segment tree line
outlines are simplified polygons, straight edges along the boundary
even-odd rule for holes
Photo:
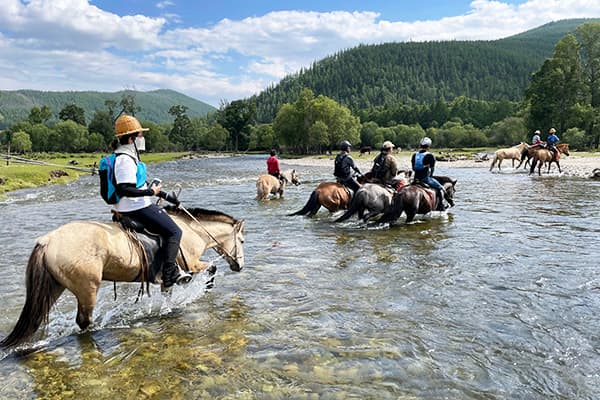
[[[148,149],[155,151],[192,150],[227,150],[238,151],[278,149],[299,154],[320,153],[337,149],[340,140],[348,140],[355,146],[377,147],[387,139],[404,148],[416,147],[420,138],[426,135],[432,138],[436,147],[464,147],[509,146],[529,139],[536,128],[546,133],[550,127],[556,127],[563,142],[567,142],[575,149],[598,148],[600,137],[600,22],[581,25],[573,34],[566,34],[556,45],[553,53],[532,76],[521,101],[503,99],[493,100],[478,100],[461,94],[448,101],[438,97],[426,103],[396,102],[386,105],[363,107],[355,111],[334,99],[301,86],[293,100],[284,103],[270,122],[261,122],[256,97],[229,102],[223,101],[217,111],[204,117],[189,117],[185,105],[174,105],[168,110],[173,122],[160,124],[141,121],[149,130],[146,135]],[[86,127],[82,108],[74,104],[67,105],[59,113],[60,122],[49,124],[49,110],[46,106],[32,108],[27,119],[14,124],[0,134],[0,142],[5,146],[11,145],[14,151],[58,151],[67,152],[107,150],[114,136],[113,123],[118,113],[123,112],[133,115],[140,111],[134,96],[123,96],[120,102],[106,101],[105,109],[97,110]]]

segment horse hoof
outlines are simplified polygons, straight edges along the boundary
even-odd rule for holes
[[[186,272],[182,271],[181,272],[177,278],[176,279],[176,284],[181,285],[189,283],[192,279],[192,275]]]

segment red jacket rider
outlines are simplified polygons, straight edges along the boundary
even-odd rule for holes
[[[267,165],[268,173],[278,178],[280,178],[280,171],[279,162],[277,158],[276,159],[276,154],[275,150],[271,150],[270,155],[270,156],[267,161]]]

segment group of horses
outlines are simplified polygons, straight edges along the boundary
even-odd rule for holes
[[[417,214],[427,214],[436,209],[439,200],[437,191],[416,182],[409,183],[410,172],[404,170],[397,178],[396,189],[377,183],[369,182],[369,176],[363,178],[361,187],[354,193],[342,184],[335,182],[322,182],[312,191],[306,204],[299,210],[288,215],[291,216],[302,215],[312,217],[323,207],[331,213],[346,210],[343,214],[337,218],[334,222],[342,222],[357,214],[358,218],[366,222],[372,220],[377,216],[381,217],[377,219],[377,223],[392,223],[399,219],[403,212],[406,216],[406,223],[412,222]],[[443,186],[451,203],[454,195],[456,180],[448,177],[438,176],[435,177]]]
[[[496,167],[501,171],[501,165],[503,160],[508,159],[512,160],[512,167],[515,168],[515,160],[519,162],[516,169],[520,169],[521,165],[525,164],[525,169],[530,163],[530,174],[534,174],[536,166],[538,170],[538,175],[541,175],[541,168],[547,163],[548,168],[546,173],[549,173],[552,163],[556,163],[559,172],[562,172],[559,161],[561,153],[569,157],[569,144],[556,144],[557,154],[554,158],[554,153],[549,149],[542,146],[532,145],[522,142],[517,145],[507,148],[497,150],[494,154],[489,170],[491,171]]]

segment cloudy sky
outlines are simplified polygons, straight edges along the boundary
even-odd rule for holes
[[[600,18],[600,0],[417,0],[378,0],[374,1],[344,0],[219,0],[0,0],[0,90],[28,89],[56,91],[73,90],[119,91],[124,89],[149,90],[170,88],[217,107],[221,100],[235,100],[257,93],[284,76],[337,51],[361,44],[403,41],[496,39],[512,35],[552,21],[569,18]]]

